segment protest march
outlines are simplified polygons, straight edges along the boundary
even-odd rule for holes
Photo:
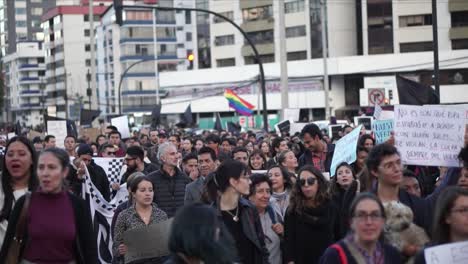
[[[467,105],[397,105],[390,111],[376,107],[373,115],[356,116],[353,122],[341,124],[331,121],[324,127],[314,123],[301,123],[285,120],[276,126],[276,131],[246,131],[232,127],[200,131],[159,125],[130,130],[128,116],[117,117],[98,128],[86,128],[71,126],[68,120],[48,120],[46,133],[24,130],[0,136],[1,173],[0,202],[0,263],[270,263],[274,264],[331,263],[468,263],[468,111]]]

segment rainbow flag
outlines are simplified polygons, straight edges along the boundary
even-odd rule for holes
[[[241,115],[250,116],[254,113],[253,112],[254,106],[249,103],[241,98],[235,93],[230,89],[226,89],[224,93],[225,98],[228,100],[230,108],[231,107],[232,108]]]

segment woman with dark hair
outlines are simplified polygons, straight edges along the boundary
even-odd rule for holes
[[[123,236],[126,231],[147,226],[161,222],[168,219],[167,214],[156,206],[153,202],[154,191],[154,186],[151,180],[145,176],[137,177],[132,180],[130,189],[132,198],[134,205],[122,211],[117,218],[114,230],[114,239],[113,246],[114,258],[122,258],[127,252],[127,248],[123,241]],[[162,258],[154,258],[152,259],[147,259],[148,263],[162,263]]]
[[[38,190],[27,194],[20,198],[16,204],[10,218],[10,222],[0,254],[0,263],[7,263],[6,258],[14,239],[20,242],[20,254],[17,258],[17,263],[74,263],[87,264],[98,263],[96,241],[89,211],[84,200],[77,197],[67,191],[64,182],[69,170],[69,157],[66,151],[58,148],[50,148],[43,151],[39,156],[37,168],[37,176],[39,180]],[[24,226],[24,231],[17,230],[17,226]]]
[[[272,156],[270,145],[267,141],[263,140],[264,141],[261,141],[259,145],[260,149],[266,158],[268,162]]]
[[[345,192],[347,191],[353,182],[357,180],[353,170],[352,166],[345,162],[341,162],[336,168],[335,176],[331,178],[330,185],[330,193],[332,196],[332,198],[341,209]],[[356,191],[359,192],[359,190]]]
[[[268,252],[265,246],[263,236],[264,236],[258,213],[253,205],[247,200],[241,197],[249,195],[250,181],[247,175],[246,177],[247,168],[243,163],[235,160],[227,160],[221,164],[208,182],[206,188],[211,200],[215,202],[213,205],[218,211],[218,217],[235,241],[238,254],[237,258],[237,262],[246,263],[268,263]]]
[[[195,263],[218,264],[230,264],[234,262],[235,258],[235,247],[234,242],[227,232],[221,239],[220,234],[222,226],[219,220],[215,209],[207,205],[199,203],[195,203],[183,207],[177,212],[173,221],[169,241],[169,246],[172,256],[165,264],[191,264]]]
[[[261,150],[257,149],[250,154],[248,163],[251,170],[264,170],[267,162],[266,158],[262,152]]]
[[[281,239],[285,230],[280,220],[280,216],[274,212],[270,205],[269,201],[271,196],[271,182],[266,174],[254,174],[250,176],[251,181],[249,199],[255,206],[259,214],[264,236],[264,241],[269,253],[269,258],[270,264],[282,264]]]
[[[282,167],[278,165],[273,165],[275,166],[270,167],[267,173],[269,178],[272,183],[272,195],[270,199],[271,206],[274,210],[280,217],[280,222],[284,223],[284,219],[290,200],[290,194],[293,184],[289,175],[288,171]]]
[[[359,146],[363,147],[369,151],[375,146],[375,140],[372,136],[368,134],[363,134],[365,135],[360,136],[358,143],[358,147]]]
[[[287,263],[302,264],[317,263],[320,257],[328,246],[335,242],[339,238],[340,228],[338,216],[339,216],[339,210],[336,204],[330,198],[328,191],[328,182],[320,171],[311,165],[305,165],[299,172],[299,177],[291,193],[290,204],[285,217],[285,246],[286,250],[285,254]]]
[[[95,141],[98,145],[98,149],[104,144],[107,142],[107,137],[105,135],[101,134],[97,136]]]
[[[278,164],[286,168],[290,174],[295,176],[296,174],[296,170],[298,167],[298,161],[293,151],[289,150],[285,150],[287,151],[282,151],[278,156]]]
[[[13,137],[6,146],[4,158],[1,159],[3,171],[1,176],[0,189],[0,248],[3,243],[8,224],[8,219],[10,218],[11,212],[16,201],[28,191],[34,191],[38,185],[38,181],[36,175],[36,167],[37,153],[29,140],[24,137]]]
[[[205,144],[205,142],[203,141],[204,140],[199,138],[195,140],[195,143],[194,147],[197,153]]]
[[[432,238],[429,246],[435,246],[455,242],[468,241],[468,190],[462,188],[457,186],[452,186],[446,188],[440,195],[436,203],[433,225]],[[422,250],[416,255],[415,263],[418,264],[426,263],[424,255],[424,250]]]
[[[364,169],[365,167],[366,160],[368,156],[369,152],[368,149],[358,145],[357,147],[356,156],[356,160],[352,165],[354,169],[354,171],[356,175],[360,175]]]
[[[327,264],[343,264],[348,263],[352,264],[365,263],[370,263],[381,264],[390,263],[394,264],[403,263],[400,255],[397,249],[387,244],[383,243],[383,231],[385,223],[385,211],[383,206],[379,199],[374,194],[368,193],[362,193],[355,198],[350,207],[349,214],[351,217],[351,232],[347,237],[332,245],[328,248],[320,259],[320,263]]]

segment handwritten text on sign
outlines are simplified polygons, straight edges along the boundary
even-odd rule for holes
[[[397,105],[395,108],[395,144],[402,155],[402,159],[405,164],[435,166],[451,166],[455,167],[459,166],[457,156],[463,145],[463,141],[465,129],[465,110],[453,107],[427,106],[419,106]]]
[[[468,263],[468,242],[459,242],[457,243],[451,243],[438,246],[430,247],[424,250],[424,254],[426,263],[431,264],[457,264]]]
[[[353,163],[357,158],[356,154],[357,144],[362,126],[360,125],[348,134],[342,138],[336,143],[335,150],[332,160],[330,171],[330,175],[333,176],[335,175],[336,167],[342,162],[346,162],[349,164]]]
[[[374,120],[372,124],[372,130],[374,134],[376,140],[376,144],[380,144],[383,143],[389,139],[393,130],[394,122],[394,120]]]

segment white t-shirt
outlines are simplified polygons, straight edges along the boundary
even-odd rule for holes
[[[1,248],[3,243],[8,225],[8,221],[6,220],[0,222],[0,248]],[[13,192],[14,198],[14,202],[12,206],[12,208],[14,207],[14,203],[22,196],[26,193],[28,189],[26,188],[22,189],[16,190]],[[3,190],[1,183],[1,180],[0,183],[0,210],[3,208],[5,196]]]

